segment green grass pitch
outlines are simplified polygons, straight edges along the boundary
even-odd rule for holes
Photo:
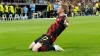
[[[60,45],[61,47],[65,49],[65,51],[63,52],[56,52],[52,51],[48,52],[31,52],[28,48],[28,47],[32,41],[39,37],[40,36],[47,31],[48,27],[50,27],[50,25],[56,20],[44,19],[38,19],[28,20],[10,21],[0,22],[0,56],[100,56],[100,17],[98,16],[88,16],[86,17],[75,17],[73,18],[69,17],[69,27],[67,28],[66,29],[58,38],[55,43]]]

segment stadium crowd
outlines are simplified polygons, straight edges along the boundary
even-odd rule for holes
[[[66,5],[68,9],[68,11],[66,12],[68,15],[69,16],[73,16],[71,17],[78,16],[89,16],[92,15],[90,16],[95,15],[100,15],[100,2],[98,1],[94,2],[90,1],[92,2],[81,1],[77,1],[73,0],[75,1],[72,1],[68,0],[70,1],[66,0],[68,1],[64,0],[57,0],[55,1],[51,0],[47,2],[47,7],[45,11],[47,15],[46,17],[48,18],[52,18],[57,16],[56,12],[59,5],[62,4]],[[30,2],[32,3],[28,6],[27,5],[19,6],[18,4],[14,5],[12,3],[8,4],[10,3],[0,3],[0,20],[9,20],[18,19],[20,16],[20,19],[24,18],[22,19],[26,18],[27,20],[27,18],[31,19],[34,18],[35,14],[33,14],[37,11],[35,10],[36,6],[36,2],[32,1],[34,2]],[[45,13],[39,13],[39,12],[38,13],[40,16]],[[39,11],[42,12],[44,11]]]
[[[18,6],[19,5],[13,6],[12,4],[8,5],[6,2],[6,4],[2,4],[4,5],[0,4],[0,20],[3,20],[4,17],[6,21],[7,20],[13,20],[15,16],[16,14],[18,18],[18,15],[20,15],[21,17],[21,13],[24,17],[26,13],[27,15],[28,11],[28,9],[25,5],[23,8]],[[13,18],[11,18],[12,16]],[[6,17],[7,18],[5,18],[5,17]]]
[[[51,3],[50,4],[49,3],[47,8],[47,13],[49,11],[50,14],[51,14],[51,18],[53,13],[56,15],[56,13],[55,13],[57,9],[57,8],[59,6],[59,4],[64,4],[67,5],[68,8],[67,14],[68,14],[68,16],[72,16],[73,18],[74,16],[92,16],[92,15],[100,15],[100,2],[98,1],[98,2],[92,2],[92,1],[91,2],[79,1],[78,3],[77,1],[73,1],[74,2],[66,1],[66,0],[59,1],[54,4]],[[53,12],[53,11],[55,11]],[[48,8],[49,8],[49,9]],[[49,16],[50,17],[50,16]]]

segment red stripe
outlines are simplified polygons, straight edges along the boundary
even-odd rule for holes
[[[51,28],[52,30],[53,33],[54,31],[54,23]]]
[[[52,43],[57,39],[58,35],[55,36],[57,37],[52,37]]]
[[[50,35],[51,31],[50,28],[47,33],[47,35]]]
[[[60,19],[60,23],[62,19],[62,18],[61,16]]]
[[[40,48],[42,52],[46,51],[47,47],[46,49],[46,46],[42,45],[44,46],[40,47]]]

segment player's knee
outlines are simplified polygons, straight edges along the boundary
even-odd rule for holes
[[[38,49],[34,48],[31,50],[34,52],[38,52]]]
[[[33,46],[34,48],[35,42],[31,43],[31,45],[29,47],[30,50],[32,50]]]
[[[37,52],[38,52],[38,49],[43,45],[40,43],[39,43],[35,44],[35,45],[32,49],[32,51]]]

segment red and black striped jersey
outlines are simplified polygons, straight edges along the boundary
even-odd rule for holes
[[[55,22],[51,25],[47,32],[47,35],[52,36],[51,40],[52,38],[52,42],[56,41],[55,40],[62,32],[67,26],[68,25],[64,24],[66,19],[66,23],[68,23],[68,20],[66,16],[65,15],[63,16],[57,17]]]

